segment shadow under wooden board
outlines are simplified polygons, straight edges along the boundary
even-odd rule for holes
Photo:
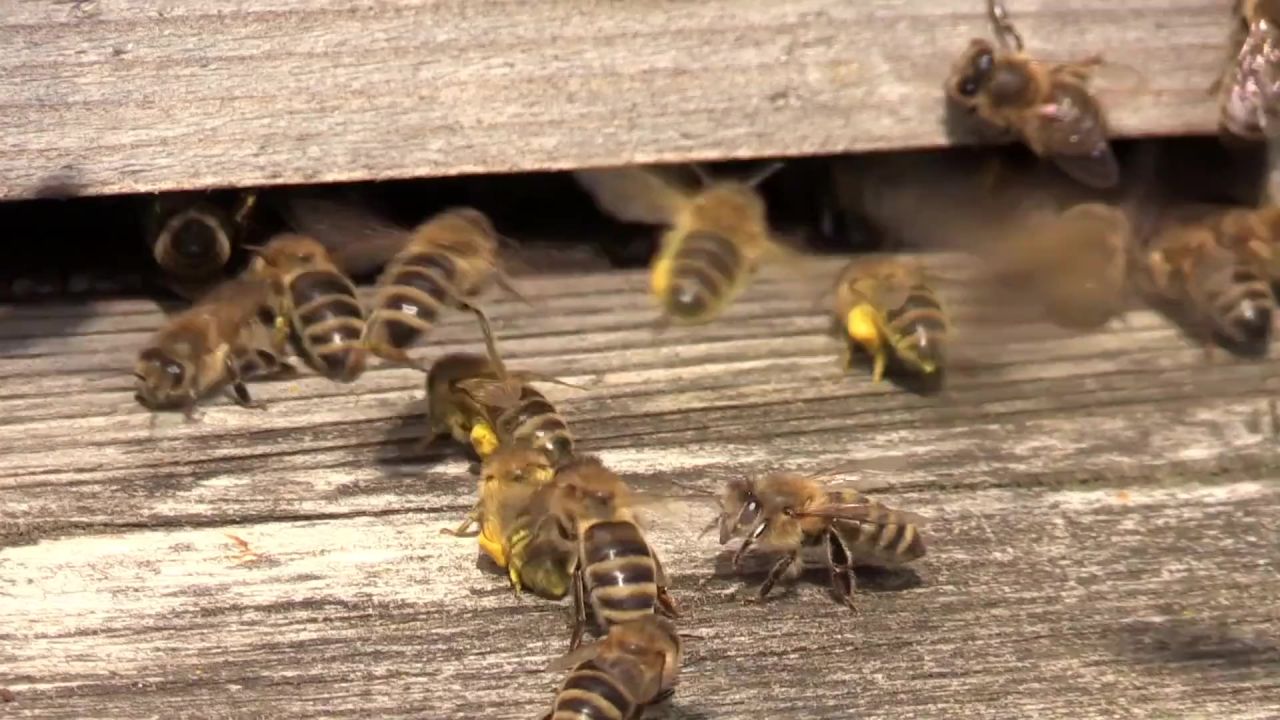
[[[525,277],[520,285],[535,307],[498,297],[488,304],[510,364],[560,376],[587,389],[545,386],[579,434],[582,449],[598,453],[638,488],[668,497],[642,514],[685,613],[688,659],[676,698],[648,716],[677,718],[842,717],[1274,717],[1280,710],[1280,448],[1271,400],[1280,389],[1271,361],[1206,360],[1174,328],[1145,310],[1097,333],[1077,336],[1028,319],[1029,312],[970,299],[943,283],[970,364],[951,374],[949,393],[925,397],[838,371],[838,348],[814,299],[840,266],[835,258],[815,262],[803,273],[771,270],[715,325],[655,333],[641,273]],[[253,386],[269,407],[259,413],[212,402],[199,423],[152,419],[132,402],[127,368],[162,315],[147,301],[0,309],[0,685],[14,693],[0,715],[16,717],[539,717],[561,678],[541,669],[568,644],[568,607],[510,594],[504,576],[477,567],[475,543],[439,535],[471,505],[474,482],[461,455],[412,448],[421,431],[421,376],[409,370],[377,368],[349,387],[309,377]],[[862,575],[856,614],[834,604],[816,577],[758,607],[741,603],[760,578],[731,578],[713,534],[699,535],[716,506],[691,488],[715,489],[726,479],[778,468],[813,469],[865,458],[869,472],[849,476],[889,503],[928,516],[930,551],[911,572]],[[443,322],[425,356],[481,346],[475,325],[458,316]]]

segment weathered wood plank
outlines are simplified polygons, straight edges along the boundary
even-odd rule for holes
[[[714,513],[709,504],[675,499],[650,516],[653,541],[666,560],[676,597],[686,606],[690,656],[670,717],[722,718],[797,717],[1218,717],[1265,718],[1280,712],[1280,614],[1273,599],[1280,593],[1280,485],[1248,482],[1215,487],[1043,492],[988,490],[971,493],[920,493],[896,499],[933,517],[932,550],[912,575],[866,577],[857,615],[836,606],[816,584],[804,584],[759,608],[738,601],[751,588],[738,579],[714,575],[720,546],[692,532]],[[325,716],[532,718],[542,712],[558,679],[537,670],[564,649],[568,607],[510,596],[501,577],[476,570],[474,544],[437,534],[456,518],[433,510],[385,516],[92,534],[0,550],[0,572],[9,581],[0,594],[5,681],[18,700],[3,707],[7,717],[74,718]],[[230,534],[249,543],[247,555]]]
[[[586,386],[585,391],[550,385],[545,391],[568,414],[585,450],[604,452],[620,468],[641,477],[694,479],[711,467],[749,468],[772,458],[803,458],[819,465],[852,455],[894,465],[894,482],[907,486],[963,487],[1098,480],[1134,482],[1152,473],[1185,473],[1230,461],[1236,469],[1261,473],[1276,462],[1280,448],[1267,400],[1280,390],[1273,364],[1222,359],[1211,366],[1180,334],[1150,312],[1135,312],[1104,332],[1076,336],[1033,321],[1012,320],[987,304],[969,302],[960,285],[944,284],[970,366],[955,369],[943,397],[922,397],[838,372],[838,346],[813,298],[811,276],[832,276],[843,260],[832,258],[811,262],[805,274],[767,271],[718,324],[655,334],[646,326],[653,317],[638,273],[593,274],[578,279],[530,278],[523,285],[539,308],[497,298],[488,306],[510,363]],[[0,443],[0,487],[14,513],[0,524],[0,542],[74,532],[83,527],[220,523],[249,518],[314,517],[466,507],[472,488],[459,455],[413,448],[422,431],[422,375],[410,370],[375,368],[350,387],[311,376],[253,387],[270,408],[257,413],[214,402],[199,423],[187,424],[171,415],[154,420],[133,401],[126,369],[162,315],[144,303],[110,303],[85,308],[80,315],[25,311],[0,324]],[[480,351],[479,332],[465,316],[442,322],[426,357],[457,350]],[[948,257],[953,277],[963,277],[963,265]]]
[[[948,67],[970,37],[988,32],[983,3],[970,0],[845,2],[840,0],[566,3],[549,0],[415,0],[354,4],[332,0],[289,0],[267,8],[245,0],[211,0],[194,5],[138,0],[64,2],[11,2],[0,22],[0,126],[7,150],[0,156],[0,199],[69,191],[88,194],[552,169],[625,163],[829,153],[944,144],[941,84]],[[1011,9],[1032,48],[1048,58],[1069,59],[1103,51],[1109,61],[1141,70],[1146,82],[1108,96],[1115,131],[1122,136],[1210,132],[1216,115],[1208,88],[1224,58],[1230,0],[1026,1]]]

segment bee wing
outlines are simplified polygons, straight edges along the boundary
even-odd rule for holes
[[[573,175],[603,212],[621,221],[663,225],[670,224],[684,204],[689,193],[677,180],[674,169],[653,166],[645,167],[600,168],[575,171]]]
[[[472,378],[458,381],[457,386],[479,404],[496,408],[510,408],[520,401],[522,385],[518,378],[509,378],[505,380],[500,380],[492,378]]]
[[[915,513],[894,509],[874,501],[865,503],[830,505],[811,510],[793,512],[796,517],[814,517],[882,525],[912,525],[923,528],[928,522],[925,518]]]
[[[564,672],[572,669],[581,663],[593,658],[598,654],[600,642],[597,641],[568,652],[561,656],[549,662],[546,669],[552,672]]]
[[[1081,85],[1062,85],[1055,89],[1054,102],[1041,107],[1037,132],[1042,150],[1065,173],[1087,186],[1102,189],[1113,187],[1119,180],[1119,165],[1110,146],[1099,102]]]
[[[298,232],[313,237],[328,249],[336,265],[345,272],[355,275],[369,274],[389,262],[406,244],[412,235],[410,231],[382,218],[370,209],[354,202],[344,202],[303,195],[291,195],[284,200],[282,212],[289,224]]]

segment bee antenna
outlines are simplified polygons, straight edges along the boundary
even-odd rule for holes
[[[1007,50],[1010,46],[1010,40],[1012,40],[1012,46],[1015,51],[1022,52],[1024,48],[1023,38],[1009,19],[1008,12],[1002,0],[988,0],[988,13],[995,30],[995,35],[1002,48]]]
[[[710,531],[718,526],[720,522],[720,518],[718,517],[705,526],[700,532],[697,537],[700,539],[706,535]]]
[[[758,186],[785,166],[784,161],[774,161],[767,164],[766,166],[747,178],[744,182],[748,187],[754,188]]]
[[[146,376],[141,373],[135,371],[132,374],[135,379],[146,381]]]
[[[690,165],[691,170],[693,171],[699,180],[702,187],[706,187],[713,183],[713,179],[709,172],[700,164],[695,163]]]

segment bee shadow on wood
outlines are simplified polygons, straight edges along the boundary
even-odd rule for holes
[[[1280,647],[1274,639],[1234,627],[1225,620],[1188,617],[1167,617],[1157,620],[1133,620],[1122,623],[1107,634],[1113,637],[1112,645],[1117,652],[1145,664],[1155,662],[1197,673],[1207,664],[1220,668],[1263,671],[1272,678],[1280,673]]]
[[[447,436],[428,441],[428,426],[424,412],[425,402],[415,401],[406,405],[403,413],[397,416],[375,447],[373,461],[385,474],[392,477],[411,476],[417,477],[446,461],[454,459],[465,459],[469,461],[468,472],[473,475],[478,474],[479,462],[465,448],[453,442]]]
[[[714,561],[713,579],[723,581],[738,581],[746,584],[744,592],[755,593],[779,556],[751,551],[744,557],[742,570],[733,569],[733,548],[718,553]],[[913,568],[905,567],[888,569],[877,566],[861,565],[854,568],[857,584],[855,592],[898,592],[922,586],[924,581]],[[769,599],[791,595],[800,583],[811,584],[824,588],[830,585],[828,569],[808,559],[805,568],[795,582],[780,582],[770,594]]]

